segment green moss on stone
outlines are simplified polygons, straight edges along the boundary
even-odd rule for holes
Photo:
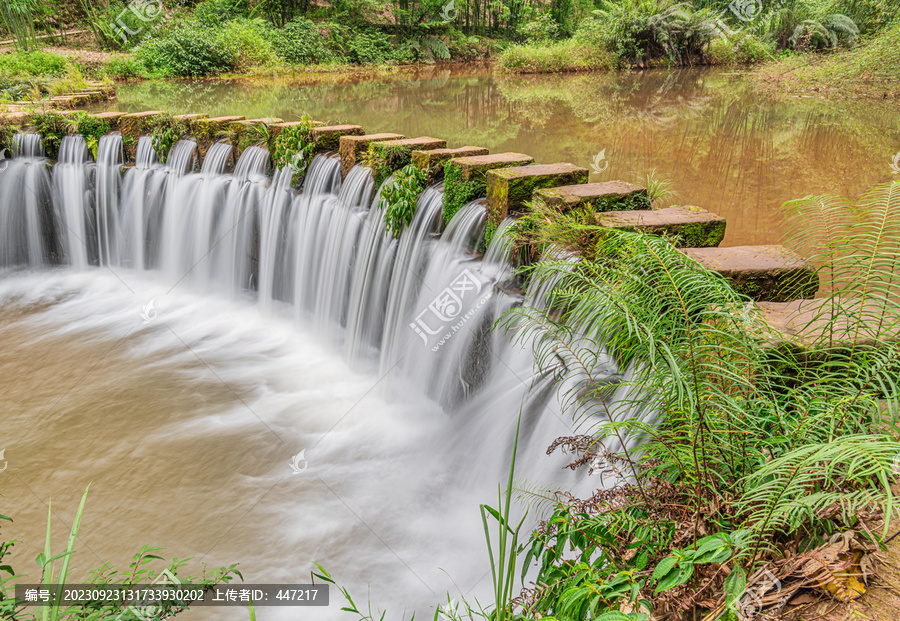
[[[449,160],[444,165],[444,181],[443,212],[444,224],[447,225],[461,208],[473,200],[485,194],[486,186],[482,173],[480,179],[466,181],[463,177],[463,168]]]
[[[652,206],[649,197],[643,192],[626,195],[625,197],[615,195],[605,196],[598,198],[595,203],[595,211],[601,212],[616,211],[649,210]]]
[[[692,223],[684,225],[679,229],[678,233],[681,238],[681,246],[689,248],[711,247],[718,246],[724,237],[725,229],[725,222],[717,222],[712,225],[705,223]]]
[[[402,145],[388,145],[378,142],[373,142],[368,145],[366,153],[362,157],[360,163],[369,167],[372,172],[376,189],[395,171],[411,163],[412,146]]]

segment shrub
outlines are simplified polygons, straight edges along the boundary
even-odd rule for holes
[[[394,60],[400,62],[404,60],[411,60],[411,53],[407,50],[395,50],[388,35],[374,28],[361,30],[349,39],[347,55],[350,62],[361,64],[379,64]]]
[[[235,67],[237,62],[235,47],[228,41],[223,33],[194,21],[187,21],[173,26],[143,43],[136,51],[137,58],[155,75],[162,76],[195,77],[213,75],[229,71]]]
[[[322,36],[311,21],[300,16],[291,21],[282,29],[274,32],[272,36],[272,44],[277,55],[285,62],[292,65],[303,65],[333,61],[333,55],[326,46],[326,38]]]
[[[197,5],[194,11],[194,16],[196,20],[214,26],[221,26],[223,23],[243,17],[248,17],[252,12],[248,0],[207,0]]]
[[[560,36],[559,26],[547,12],[540,12],[534,18],[519,26],[517,30],[518,36],[528,43],[533,43],[547,41],[556,39]]]
[[[584,43],[576,37],[565,41],[536,44],[514,45],[505,49],[498,57],[498,65],[502,70],[513,73],[537,73],[583,71],[610,69],[616,65],[616,58],[604,49],[594,44]]]
[[[70,124],[68,118],[57,112],[51,111],[49,112],[36,112],[32,115],[30,123],[34,132],[41,135],[42,141],[46,156],[51,159],[56,159],[60,148],[63,137],[69,134],[70,130]]]
[[[771,48],[753,35],[747,32],[739,32],[727,37],[717,37],[712,40],[708,49],[708,56],[711,64],[747,64],[761,61],[772,56]]]
[[[273,34],[267,24],[262,19],[249,19],[239,18],[226,23],[223,29],[222,35],[232,48],[236,57],[238,69],[246,69],[256,66],[269,65],[278,63],[278,55],[271,40]]]
[[[603,0],[601,9],[593,12],[602,23],[598,34],[608,50],[614,53],[622,62],[641,64],[656,59],[665,59],[670,63],[685,64],[699,56],[719,30],[711,12],[706,9],[694,10],[689,3],[677,3],[673,0],[625,0],[621,4]]]
[[[858,40],[859,30],[855,23],[845,15],[839,14],[834,14],[825,17],[820,20],[816,19],[805,20],[796,26],[790,40],[791,47],[795,49],[806,49],[819,50],[836,48],[841,43],[849,45],[855,44]]]

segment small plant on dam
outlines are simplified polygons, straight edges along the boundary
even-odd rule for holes
[[[171,113],[166,112],[151,117],[146,121],[143,129],[152,136],[153,148],[159,158],[160,162],[165,163],[170,150],[184,135],[188,133],[188,125],[183,121],[176,119]]]
[[[314,155],[316,147],[316,139],[313,132],[314,121],[306,114],[296,125],[292,125],[282,128],[280,132],[271,142],[270,150],[272,159],[276,167],[283,170],[290,165],[293,171],[292,184],[297,187],[301,184]]]
[[[395,238],[399,238],[400,234],[411,222],[416,210],[418,197],[424,189],[427,179],[427,173],[414,165],[410,164],[395,172],[391,180],[382,188],[379,207],[384,213],[384,218],[387,228]]]

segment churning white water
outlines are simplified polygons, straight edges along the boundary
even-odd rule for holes
[[[67,138],[52,174],[34,136],[19,137],[17,154],[0,180],[0,269],[0,306],[10,319],[5,328],[29,336],[23,352],[37,342],[84,350],[83,393],[97,382],[94,398],[61,388],[42,399],[12,403],[7,448],[30,454],[67,441],[67,428],[93,425],[80,451],[91,459],[34,485],[47,495],[94,480],[83,532],[94,558],[85,553],[78,565],[83,571],[145,543],[165,545],[169,554],[220,564],[239,561],[248,582],[304,582],[316,560],[360,598],[395,612],[418,610],[423,617],[447,596],[489,598],[489,570],[478,505],[496,502],[497,485],[505,481],[519,413],[523,418],[517,476],[586,492],[594,482],[563,468],[568,456],[544,454],[552,439],[576,432],[571,419],[559,411],[554,385],[534,374],[532,354],[490,328],[503,313],[526,299],[505,293],[513,272],[499,234],[482,261],[475,248],[485,226],[485,209],[478,200],[462,209],[443,231],[440,186],[422,192],[413,224],[396,240],[386,231],[369,171],[358,166],[342,181],[336,157],[315,156],[300,193],[290,187],[291,170],[269,174],[268,152],[255,146],[245,150],[228,175],[231,146],[213,145],[196,171],[196,144],[182,140],[161,165],[147,137],[138,142],[136,166],[123,172],[121,136],[104,136],[94,165],[81,138]],[[340,619],[338,593],[329,609],[258,609],[259,618]],[[103,416],[81,417],[91,398],[107,399]],[[91,511],[92,496],[119,499],[104,512]],[[303,450],[306,468],[297,474],[288,463]]]

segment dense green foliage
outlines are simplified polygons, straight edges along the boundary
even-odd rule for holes
[[[24,51],[40,45],[36,35],[71,26],[88,27],[101,48],[136,52],[136,58],[111,58],[105,74],[116,77],[199,77],[233,72],[278,74],[302,66],[330,64],[388,64],[450,60],[476,60],[498,54],[501,68],[515,73],[577,71],[637,66],[750,63],[771,58],[781,50],[817,52],[849,48],[891,29],[897,13],[890,0],[794,0],[734,3],[716,0],[500,0],[491,4],[477,0],[395,0],[331,0],[320,6],[307,0],[199,0],[185,4],[169,0],[136,10],[124,0],[10,0],[0,14],[0,27]],[[42,67],[29,67],[32,75],[40,75]]]

